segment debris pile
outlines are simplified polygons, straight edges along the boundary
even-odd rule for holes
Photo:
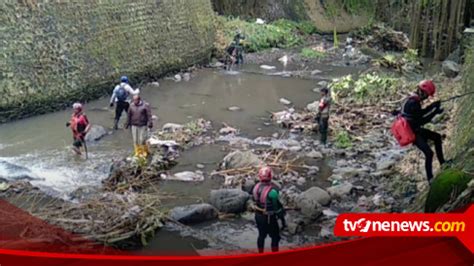
[[[123,194],[111,193],[103,193],[84,202],[73,204],[66,202],[63,206],[51,208],[46,206],[34,213],[34,215],[52,224],[57,225],[64,229],[74,233],[80,234],[82,239],[84,238],[94,240],[109,245],[114,245],[121,246],[127,244],[133,244],[141,243],[144,247],[154,236],[156,231],[163,226],[164,216],[160,209],[160,201],[158,196],[141,193],[132,193],[128,192]],[[126,244],[127,240],[133,241]]]

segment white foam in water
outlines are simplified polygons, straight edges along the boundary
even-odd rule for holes
[[[76,158],[68,152],[62,151],[55,151],[44,154],[30,154],[19,157],[14,157],[0,158],[1,160],[26,169],[28,176],[32,176],[31,184],[38,187],[49,194],[67,199],[67,195],[82,186],[99,186],[102,179],[106,177],[107,173],[108,164],[104,164],[104,160],[111,154],[103,154],[104,158],[91,158],[87,161]],[[19,175],[12,171],[5,165],[0,163],[0,175],[10,180],[14,180]]]

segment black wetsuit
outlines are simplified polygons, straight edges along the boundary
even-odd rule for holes
[[[414,145],[422,151],[425,156],[425,168],[427,177],[429,182],[433,178],[432,163],[434,154],[428,143],[428,139],[434,141],[436,154],[440,164],[444,164],[445,160],[443,155],[442,142],[442,137],[440,134],[424,128],[422,126],[428,123],[438,114],[442,113],[439,102],[435,102],[424,109],[422,109],[420,99],[416,96],[411,96],[403,103],[402,114],[408,121],[416,137]]]

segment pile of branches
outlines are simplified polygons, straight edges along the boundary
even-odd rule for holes
[[[314,169],[314,166],[309,166],[304,163],[304,158],[295,154],[295,153],[285,150],[277,149],[261,149],[255,151],[261,161],[258,164],[233,168],[221,169],[212,173],[211,176],[225,176],[225,186],[236,187],[243,184],[247,178],[254,178],[259,169],[263,164],[271,167],[281,176],[288,174],[298,175],[301,173]]]
[[[138,242],[145,246],[155,234],[155,231],[162,227],[165,215],[160,211],[160,201],[157,195],[130,193],[120,194],[114,193],[104,193],[81,203],[75,204],[65,203],[64,205],[51,207],[46,206],[35,212],[34,215],[52,224],[57,225],[66,230],[81,235],[81,239],[87,239],[94,240],[107,245],[120,246],[128,241]]]
[[[163,157],[158,153],[149,160],[145,159],[137,159],[135,158],[131,161],[124,160],[116,162],[112,165],[111,173],[107,178],[102,181],[104,190],[120,193],[128,191],[139,191],[150,186],[160,179],[161,174],[175,166],[178,163],[173,158]]]
[[[404,51],[409,48],[410,41],[407,35],[400,31],[396,31],[389,27],[387,27],[382,24],[376,24],[370,29],[370,33],[364,38],[364,42],[370,47],[375,48],[379,50],[398,51]]]
[[[160,140],[169,140],[174,141],[182,147],[187,148],[185,147],[190,147],[201,144],[200,138],[212,128],[211,122],[201,118],[183,125],[183,127],[176,129],[172,131],[166,131],[162,130],[155,133],[155,137]]]

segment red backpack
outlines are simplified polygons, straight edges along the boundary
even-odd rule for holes
[[[404,108],[406,101],[405,101],[402,108],[401,113],[397,117],[393,123],[391,127],[391,131],[393,135],[401,147],[403,147],[411,144],[415,142],[416,137],[411,127],[406,118],[402,115],[404,112]],[[410,98],[414,97],[418,97],[416,96],[411,96]]]
[[[392,125],[391,130],[392,133],[395,138],[398,142],[401,147],[403,147],[413,143],[414,142],[416,137],[408,122],[406,118],[401,115],[398,115],[398,116]]]

